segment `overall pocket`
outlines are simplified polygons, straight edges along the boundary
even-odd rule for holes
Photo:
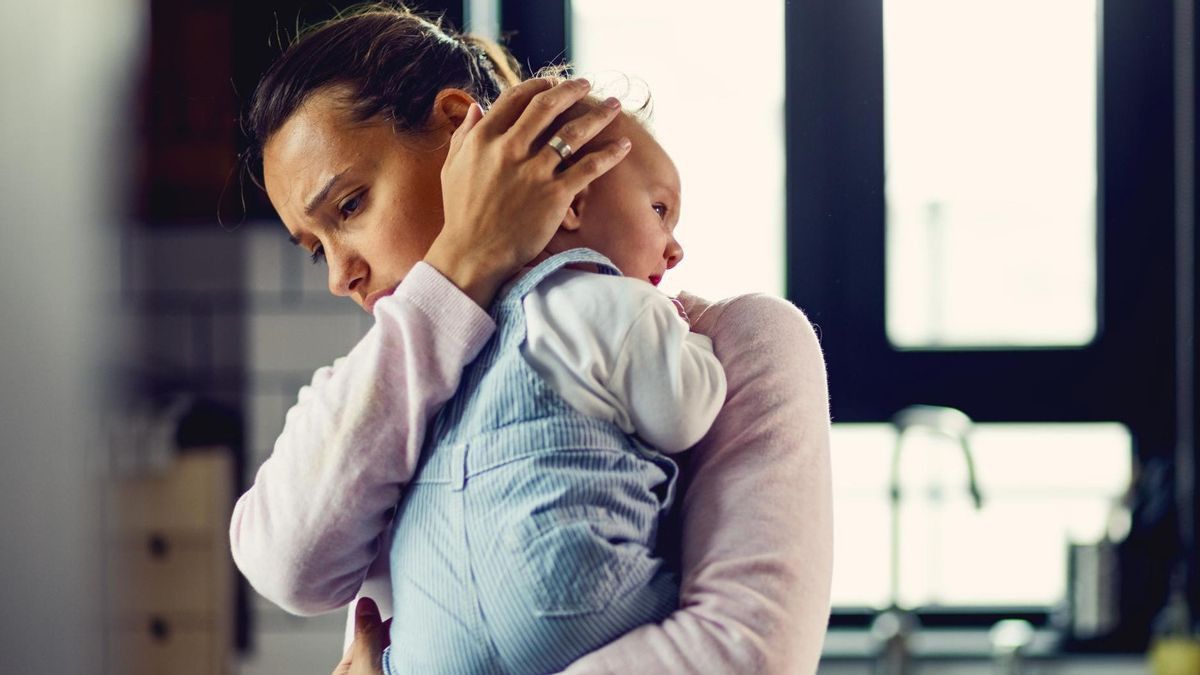
[[[603,611],[616,599],[648,583],[658,561],[651,556],[635,523],[616,516],[606,507],[581,504],[563,504],[537,512],[516,522],[510,533],[509,543],[521,569],[519,582],[524,585],[539,616],[574,616]]]

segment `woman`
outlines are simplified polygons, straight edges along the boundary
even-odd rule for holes
[[[544,140],[556,117],[586,94],[586,86],[536,79],[520,83],[512,61],[494,44],[450,34],[402,9],[377,7],[351,13],[301,38],[264,77],[254,97],[249,124],[263,163],[265,189],[296,243],[328,262],[331,293],[352,298],[376,316],[376,325],[350,355],[317,372],[288,415],[284,431],[255,482],[289,508],[272,513],[252,499],[235,514],[231,532],[238,562],[258,591],[295,613],[325,612],[360,596],[385,597],[370,569],[386,522],[338,523],[321,520],[332,499],[357,499],[383,516],[399,497],[401,480],[387,480],[389,452],[419,453],[426,423],[454,390],[459,375],[491,333],[485,309],[502,283],[544,248],[581,188],[619,162],[626,150],[614,143],[597,148],[560,171],[561,154]],[[827,395],[823,362],[812,327],[790,303],[758,294],[711,304],[685,293],[679,297],[696,331],[710,336],[728,377],[728,399],[709,435],[688,454],[677,531],[682,578],[680,609],[661,624],[644,626],[574,663],[566,672],[812,672],[816,668],[828,613],[832,547]],[[613,109],[598,108],[554,130],[572,147],[581,147],[615,117]],[[301,541],[279,542],[270,526],[284,517],[332,537],[337,546],[314,549]],[[270,556],[290,559],[286,575],[258,562],[271,542]],[[370,479],[349,488],[322,479],[355,471]],[[491,108],[485,117],[474,102]]]

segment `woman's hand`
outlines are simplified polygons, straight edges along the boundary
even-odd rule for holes
[[[355,634],[354,641],[331,675],[383,675],[382,652],[389,642],[389,629],[391,621],[382,622],[377,606],[370,598],[363,597],[358,601],[355,611]]]
[[[447,158],[441,172],[445,220],[443,229],[424,259],[450,279],[480,305],[487,308],[500,285],[544,249],[561,224],[575,196],[594,179],[613,168],[628,152],[628,139],[610,142],[588,153],[560,172],[561,157],[555,149],[538,141],[558,116],[589,93],[590,84],[572,79],[553,86],[547,79],[535,78],[521,83],[503,92],[485,117],[477,104],[472,104],[464,120],[451,137]],[[580,148],[616,118],[618,108],[601,105],[563,125],[556,133],[573,148]]]

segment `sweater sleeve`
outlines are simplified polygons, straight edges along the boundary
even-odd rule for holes
[[[696,316],[698,310],[690,308],[696,330],[709,334],[728,378],[728,399],[707,436],[690,452],[689,483],[682,502],[682,575],[680,608],[662,623],[641,626],[567,667],[566,675],[662,673],[815,673],[828,621],[832,570],[832,506],[829,443],[830,424],[825,366],[816,336],[810,322],[791,304],[765,295],[742,296]]]
[[[301,388],[270,456],[259,468],[253,485],[237,500],[229,526],[234,562],[257,592],[292,614],[313,615],[346,605],[355,595],[377,553],[378,543],[403,486],[411,477],[420,454],[427,423],[456,390],[464,367],[475,358],[496,328],[489,315],[431,266],[418,262],[391,296],[380,299],[374,307],[375,324],[349,353],[315,372],[310,384]]]

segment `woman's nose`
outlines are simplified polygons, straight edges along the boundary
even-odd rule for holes
[[[666,267],[668,271],[680,263],[683,257],[683,249],[676,239],[672,235],[664,251],[664,257],[666,260]]]
[[[365,276],[361,259],[351,255],[337,254],[327,251],[326,256],[328,267],[328,281],[330,293],[335,296],[343,297],[352,295],[361,283]]]

